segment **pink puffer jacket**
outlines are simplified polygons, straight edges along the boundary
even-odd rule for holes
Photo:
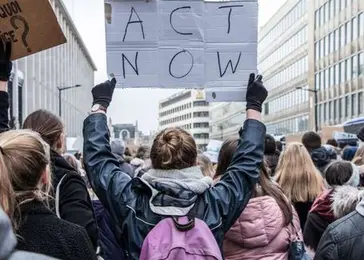
[[[238,220],[226,234],[224,242],[224,252],[226,260],[256,260],[260,259],[269,260],[287,260],[290,241],[290,236],[293,240],[296,237],[294,229],[291,225],[284,227],[284,221],[283,214],[275,200],[269,196],[261,196],[263,197],[252,198]],[[299,238],[302,239],[302,234],[298,217],[294,210],[294,215],[293,222],[299,233]]]

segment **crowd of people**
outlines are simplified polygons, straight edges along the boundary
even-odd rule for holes
[[[156,136],[151,147],[143,146],[133,153],[121,140],[110,141],[106,112],[111,101],[116,83],[114,79],[98,85],[92,89],[93,100],[91,112],[83,123],[84,151],[73,155],[64,153],[65,127],[59,117],[45,110],[34,111],[25,119],[22,130],[11,130],[9,126],[9,95],[6,87],[12,69],[10,43],[4,44],[0,41],[0,252],[0,259],[64,259],[69,260],[112,259],[225,259],[229,260],[242,259],[364,259],[364,192],[360,188],[364,183],[364,147],[346,147],[341,150],[335,140],[329,140],[324,146],[319,135],[313,131],[304,134],[301,142],[288,143],[285,147],[266,132],[261,116],[262,106],[268,94],[260,76],[250,75],[246,96],[246,119],[237,138],[223,142],[216,165],[207,157],[199,153],[193,137],[185,130],[178,128],[166,128]],[[358,137],[364,141],[364,130]]]

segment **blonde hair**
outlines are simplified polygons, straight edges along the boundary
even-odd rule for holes
[[[314,201],[317,196],[324,190],[324,181],[320,173],[316,168],[306,148],[300,142],[288,143],[285,151],[281,154],[276,171],[276,179],[286,196],[293,202],[303,202]]]
[[[197,164],[200,168],[204,175],[205,176],[214,177],[215,173],[212,162],[211,161],[207,156],[200,154],[197,158]]]
[[[176,169],[182,169],[191,167],[196,165],[197,153],[197,147],[195,141],[191,135],[186,131],[182,129],[178,128],[167,128],[159,133],[155,138],[152,145],[150,155],[151,162],[154,169],[161,169],[165,170]]]
[[[49,192],[51,187],[49,175],[47,179],[49,183],[40,183],[45,171],[49,174],[49,170],[50,156],[50,149],[48,144],[42,140],[39,134],[30,130],[14,130],[5,132],[0,135],[0,200],[1,206],[8,215],[13,225],[15,232],[18,228],[20,220],[20,212],[19,207],[23,204],[33,200],[47,201]]]
[[[364,146],[360,146],[357,150],[354,156],[354,159],[352,161],[355,165],[359,166],[363,166],[364,164]]]

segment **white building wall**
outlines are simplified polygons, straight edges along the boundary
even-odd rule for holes
[[[202,91],[194,90],[185,90],[160,101],[159,104],[159,129],[162,130],[169,127],[178,127],[187,130],[194,138],[199,148],[203,148],[209,143],[209,107],[204,94]],[[171,101],[167,105],[167,101]]]
[[[19,109],[18,93],[13,90],[13,97],[14,115],[20,126],[23,123],[18,120],[24,121],[27,115],[38,109],[45,109],[55,114],[59,114],[58,98],[59,94],[58,87],[66,87],[70,86],[81,85],[81,87],[62,91],[62,119],[66,127],[67,136],[74,137],[82,135],[82,123],[90,108],[92,101],[91,90],[94,85],[94,72],[96,68],[92,59],[83,42],[64,5],[61,0],[50,0],[53,7],[59,23],[67,39],[67,43],[15,61],[15,67],[24,74],[24,84],[22,88],[22,118],[19,118],[18,107]]]

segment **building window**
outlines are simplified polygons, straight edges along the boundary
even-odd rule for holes
[[[336,29],[334,32],[335,50],[338,50],[340,46],[340,34],[339,29]]]
[[[358,32],[359,34],[358,27],[358,20],[355,16],[352,20],[352,39],[355,40],[358,38]]]
[[[358,56],[354,55],[351,59],[352,63],[352,78],[356,78],[358,75]]]
[[[335,77],[335,85],[338,85],[340,82],[340,73],[339,64],[336,64],[335,67],[334,71]]]
[[[327,121],[327,103],[324,103],[323,112],[323,117],[324,121]]]
[[[340,28],[340,45],[341,47],[345,46],[345,38],[346,40],[345,35],[345,27],[343,24]]]
[[[356,115],[356,111],[355,111],[357,108],[357,98],[356,94],[352,94],[351,99],[351,115],[352,117]]]
[[[358,27],[359,35],[364,35],[364,13],[360,13],[358,17]]]
[[[364,52],[363,52],[359,54],[359,68],[358,72],[359,70],[359,75],[363,75],[364,73]]]
[[[351,27],[351,23],[349,20],[345,25],[346,40],[345,43],[348,44],[352,41],[351,34],[352,29]]]
[[[361,93],[358,93],[358,115],[361,115],[363,112],[364,103],[363,105],[364,100],[363,97],[363,92],[359,92]]]
[[[346,81],[350,81],[351,80],[352,72],[352,66],[351,68],[352,62],[351,64],[351,59],[347,59],[345,62],[346,66]]]
[[[341,116],[342,118],[345,114],[346,107],[345,102],[345,98],[343,98],[345,97],[341,98]]]
[[[341,62],[340,63],[340,82],[343,83],[345,82],[345,74],[346,76],[345,69],[345,62],[343,61]]]
[[[346,96],[345,99],[346,104],[345,109],[345,117],[349,117],[349,112],[351,111],[350,100],[349,96]]]

